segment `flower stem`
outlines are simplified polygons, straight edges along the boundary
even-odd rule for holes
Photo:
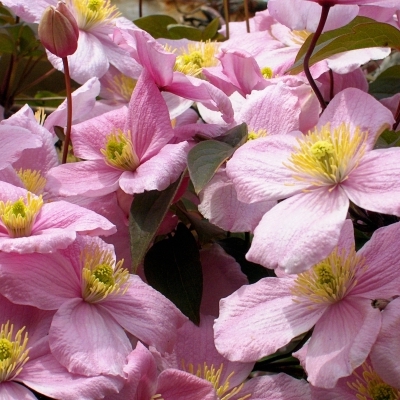
[[[313,52],[327,20],[328,15],[331,5],[322,5],[321,17],[316,31],[313,36],[309,47],[304,57],[303,66],[305,74],[308,80],[310,85],[317,97],[321,106],[322,112],[326,109],[326,104],[321,93],[318,88],[311,74],[309,64],[310,59]]]
[[[68,63],[67,56],[62,58],[64,68],[65,80],[66,85],[67,101],[67,124],[64,144],[62,158],[62,164],[66,163],[67,159],[69,145],[70,141],[70,137],[72,121],[72,101],[71,86],[71,82]]]
[[[226,38],[229,39],[229,22],[230,18],[229,11],[229,0],[225,0],[223,1],[224,7],[224,16],[226,27]]]
[[[244,12],[245,16],[246,26],[247,33],[250,33],[249,13],[249,5],[248,0],[244,0]]]

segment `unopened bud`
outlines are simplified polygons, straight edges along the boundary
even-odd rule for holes
[[[63,2],[59,1],[56,7],[50,6],[44,11],[38,27],[38,32],[39,38],[45,48],[57,56],[61,58],[71,55],[76,51],[78,43],[79,31],[77,23],[74,17],[67,7]]]

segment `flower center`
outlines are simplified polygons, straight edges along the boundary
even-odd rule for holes
[[[300,45],[300,46],[303,45],[306,40],[311,34],[311,33],[305,30],[292,30],[291,33],[292,38],[294,43]]]
[[[46,183],[46,179],[41,175],[39,171],[29,169],[23,170],[22,168],[16,171],[22,182],[27,190],[37,195],[39,195],[43,193]]]
[[[107,90],[112,96],[112,98],[120,97],[123,102],[129,102],[133,91],[136,85],[137,81],[121,73],[116,75],[111,79],[106,82]]]
[[[121,15],[116,6],[112,6],[110,0],[68,0],[67,2],[76,19],[79,28],[83,30],[87,31],[100,24],[113,24],[113,20]]]
[[[182,366],[183,370],[208,381],[211,383],[216,391],[217,395],[220,400],[228,400],[235,396],[243,389],[244,383],[238,386],[231,388],[230,385],[230,380],[234,374],[234,372],[231,372],[224,382],[221,382],[221,377],[223,370],[223,366],[222,362],[220,366],[217,370],[212,363],[211,368],[204,362],[202,367],[199,363],[196,372],[192,363],[185,364],[184,360],[182,360]],[[238,400],[246,400],[250,398],[252,394],[247,394],[242,397],[236,399]]]
[[[202,78],[204,77],[201,74],[203,68],[209,67],[216,66],[219,62],[215,55],[218,50],[218,48],[215,42],[207,41],[208,42],[189,43],[187,49],[181,49],[181,54],[177,56],[174,68],[175,70],[184,73],[185,75],[196,76]]]
[[[255,140],[260,138],[265,137],[268,135],[267,131],[264,129],[259,129],[257,132],[252,130],[250,130],[248,134],[247,141],[250,141]]]
[[[335,303],[341,300],[357,283],[357,278],[366,270],[365,260],[359,257],[353,248],[349,253],[344,250],[340,253],[337,247],[326,259],[325,259],[309,270],[299,274],[291,290],[294,297],[293,301],[299,303],[305,302],[318,304]]]
[[[46,117],[45,111],[43,107],[39,107],[35,113],[34,116],[37,122],[41,125],[43,125],[45,121]]]
[[[352,383],[348,382],[347,385],[353,390],[357,392],[356,397],[359,400],[400,400],[400,391],[385,383],[376,372],[372,369],[371,365],[366,361],[362,366],[363,369],[362,376],[355,372],[352,374],[358,379]]]
[[[261,69],[261,73],[264,78],[267,79],[271,79],[273,76],[273,70],[269,67],[265,67]]]
[[[8,232],[10,237],[14,238],[30,236],[34,222],[43,205],[42,196],[35,197],[28,191],[26,202],[22,197],[15,202],[7,201],[7,203],[0,201],[0,217]]]
[[[83,266],[82,273],[82,295],[86,302],[93,303],[99,302],[111,295],[116,296],[124,294],[128,288],[127,282],[129,278],[129,270],[122,268],[123,260],[119,261],[116,265],[111,252],[102,251],[96,246],[91,246],[82,250],[81,261]]]
[[[107,135],[106,140],[105,149],[101,149],[101,153],[105,156],[105,161],[108,165],[121,170],[134,171],[138,167],[140,163],[138,157],[135,152],[133,144],[130,138],[130,132],[127,134],[120,130],[115,131],[117,132]]]
[[[21,371],[24,365],[29,360],[28,354],[30,350],[26,348],[28,341],[28,333],[23,334],[25,327],[19,330],[14,337],[13,332],[14,327],[8,320],[7,323],[1,325],[0,330],[0,382],[14,379]]]
[[[349,127],[343,124],[336,128],[332,132],[328,124],[323,127],[318,131],[317,129],[302,138],[298,139],[298,146],[289,158],[289,164],[284,163],[284,165],[295,173],[294,178],[300,181],[307,182],[312,185],[317,186],[330,186],[339,184],[347,179],[350,174],[358,165],[360,160],[365,153],[366,143],[366,132],[361,132],[358,127],[352,135],[350,132]]]

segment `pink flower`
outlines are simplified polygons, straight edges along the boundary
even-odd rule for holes
[[[322,115],[314,131],[310,131],[308,135],[297,133],[272,136],[247,143],[236,151],[234,156],[227,164],[227,173],[234,183],[240,201],[251,203],[263,200],[286,200],[281,202],[264,215],[254,232],[254,239],[246,258],[269,268],[284,268],[287,273],[297,273],[305,270],[329,255],[337,244],[341,228],[346,217],[350,201],[359,206],[368,210],[390,214],[400,215],[400,182],[398,178],[400,171],[399,163],[400,149],[394,148],[373,150],[374,144],[383,129],[394,124],[391,112],[366,93],[351,88],[343,91],[334,98]],[[371,115],[366,110],[375,109]]]
[[[36,196],[24,189],[1,181],[0,198],[0,250],[4,252],[16,252],[22,254],[37,252],[42,253],[51,253],[58,249],[65,248],[75,240],[78,234],[95,235],[110,235],[116,231],[115,226],[106,219],[92,211],[64,201],[54,201],[50,203],[44,203],[41,196]]]
[[[145,283],[136,275],[129,275],[129,271],[122,267],[122,261],[116,262],[112,246],[105,243],[98,238],[79,237],[75,243],[63,251],[48,255],[37,254],[23,255],[0,253],[0,275],[3,283],[0,291],[14,303],[32,305],[41,309],[56,310],[49,332],[49,342],[52,353],[63,366],[73,373],[90,376],[101,374],[123,376],[123,369],[132,347],[126,332],[163,352],[171,350],[176,338],[176,331],[186,319],[169,300]]]
[[[71,136],[75,156],[89,161],[61,165],[51,170],[48,175],[48,183],[59,194],[63,196],[83,195],[90,196],[97,196],[106,194],[116,191],[119,187],[129,194],[140,193],[151,190],[163,190],[178,178],[186,166],[186,155],[190,145],[186,142],[175,144],[169,144],[174,135],[166,105],[157,87],[148,73],[144,70],[133,93],[128,109],[124,108],[110,112],[77,125],[73,128]]]
[[[308,379],[313,385],[328,388],[334,387],[339,378],[350,375],[355,368],[364,362],[378,336],[381,323],[381,312],[371,305],[371,299],[387,298],[399,292],[398,264],[400,260],[397,242],[400,227],[398,223],[377,230],[367,244],[356,254],[354,247],[354,235],[351,222],[347,221],[343,228],[339,243],[330,255],[311,269],[295,277],[287,276],[280,278],[265,278],[253,285],[243,287],[227,298],[222,300],[220,306],[220,315],[214,326],[216,347],[221,354],[234,361],[252,361],[273,353],[286,344],[293,338],[314,328],[308,345],[304,365],[308,375]]]

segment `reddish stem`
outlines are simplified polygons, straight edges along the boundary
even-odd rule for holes
[[[313,36],[309,47],[304,57],[303,66],[305,74],[308,80],[310,85],[317,97],[321,106],[322,112],[326,109],[326,104],[321,93],[318,88],[311,74],[309,66],[309,62],[318,40],[322,32],[326,22],[331,5],[322,5],[321,17],[317,29]]]
[[[67,103],[67,124],[64,144],[62,158],[62,164],[66,163],[68,154],[68,150],[70,141],[70,137],[72,121],[72,101],[71,82],[68,63],[67,56],[62,58],[64,69],[65,81],[66,85]]]

